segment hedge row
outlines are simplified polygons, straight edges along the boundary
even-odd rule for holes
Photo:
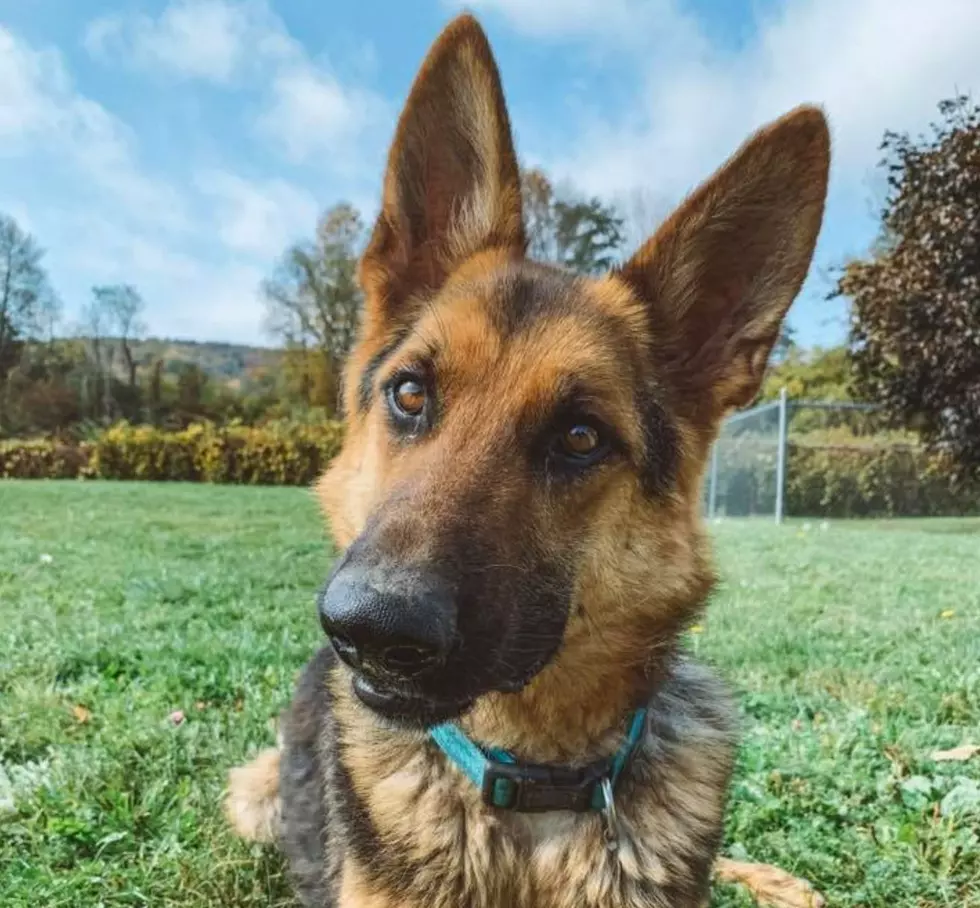
[[[177,433],[123,423],[107,430],[93,442],[74,446],[51,441],[10,441],[0,443],[0,478],[83,478],[171,480],[273,485],[306,485],[315,479],[338,451],[344,430],[339,422],[312,425],[282,424],[260,427],[195,425]],[[785,490],[788,515],[833,517],[948,516],[980,514],[980,485],[954,485],[942,461],[911,445],[861,446],[793,443],[789,447]],[[772,513],[775,484],[773,446],[756,444],[746,437],[727,450],[718,489],[723,514]]]
[[[785,491],[785,512],[791,516],[819,516],[831,518],[960,516],[980,515],[980,484],[953,483],[948,463],[916,446],[907,444],[815,444],[805,440],[788,444]],[[716,496],[718,512],[730,517],[775,513],[776,457],[773,441],[745,438],[728,445],[720,456]]]
[[[980,484],[953,483],[950,477],[950,466],[941,458],[909,445],[881,447],[791,445],[788,452],[785,493],[788,515],[843,518],[862,517],[927,517],[980,515]]]
[[[170,480],[263,485],[306,485],[315,479],[341,447],[342,424],[334,422],[319,425],[274,425],[259,428],[239,426],[218,427],[208,424],[193,425],[183,431],[169,432],[150,427],[120,424],[105,431],[93,442],[73,448],[52,441],[0,442],[0,478],[95,478],[133,480]]]

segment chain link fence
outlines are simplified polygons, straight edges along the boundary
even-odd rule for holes
[[[980,487],[954,485],[939,458],[924,451],[913,434],[888,428],[882,411],[874,405],[831,401],[790,400],[784,390],[779,399],[736,414],[726,421],[713,448],[704,486],[704,509],[709,518],[756,517],[780,522],[786,517],[837,517],[966,516],[980,515]]]

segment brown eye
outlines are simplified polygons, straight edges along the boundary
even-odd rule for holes
[[[403,414],[413,417],[419,416],[423,412],[426,401],[426,394],[422,384],[413,379],[405,379],[396,385],[393,392],[394,403]]]
[[[600,446],[600,436],[596,429],[588,425],[574,425],[564,432],[561,440],[564,450],[573,457],[586,458],[593,454]]]

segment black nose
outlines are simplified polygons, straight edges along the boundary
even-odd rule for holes
[[[319,599],[319,612],[321,624],[341,659],[354,669],[401,679],[415,678],[442,664],[448,655],[455,637],[454,601],[447,586],[438,579],[376,569],[368,571],[350,565],[339,569]]]

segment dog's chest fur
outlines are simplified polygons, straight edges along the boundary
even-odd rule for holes
[[[475,787],[422,739],[403,739],[375,726],[367,731],[352,719],[352,705],[336,697],[330,707],[323,706],[325,664],[320,669],[320,684],[302,684],[286,721],[282,784],[284,843],[301,896],[308,905],[344,908],[693,908],[706,900],[711,867],[720,838],[725,797],[733,761],[735,735],[732,709],[724,688],[704,668],[682,661],[650,703],[647,735],[618,790],[619,849],[612,853],[604,845],[600,815],[561,813],[522,815],[494,811],[484,806]],[[310,787],[311,772],[317,774],[316,792]]]

